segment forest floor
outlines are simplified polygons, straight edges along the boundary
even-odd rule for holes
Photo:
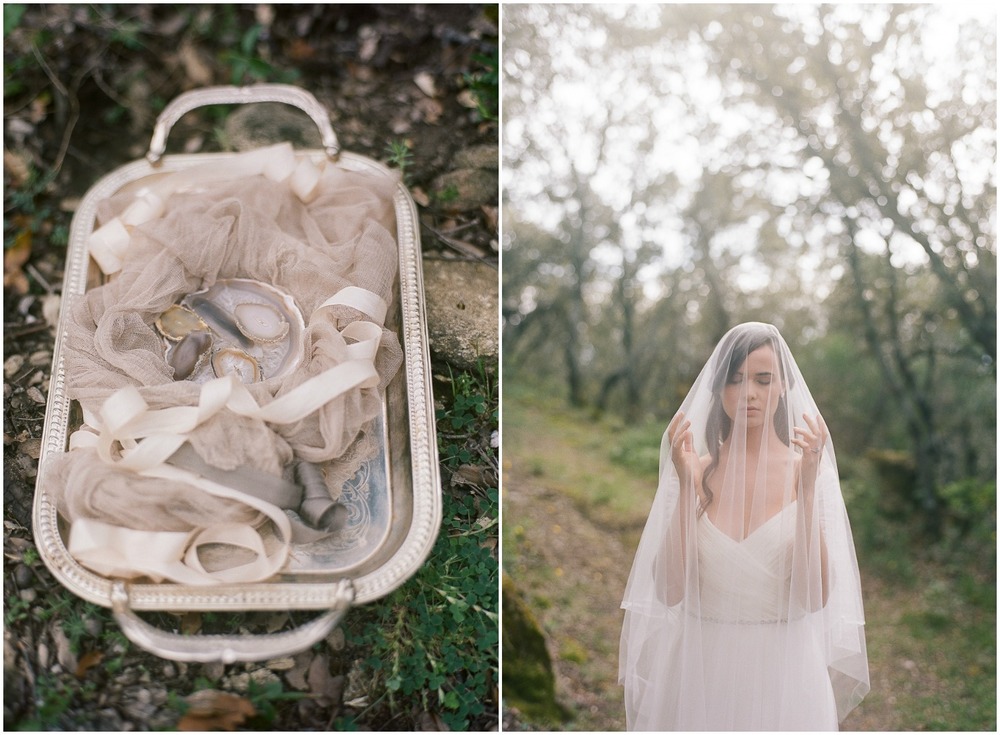
[[[575,715],[561,727],[571,730],[623,730],[625,726],[622,691],[617,682],[617,653],[623,612],[619,608],[635,548],[655,489],[656,476],[631,474],[610,459],[618,438],[606,423],[536,396],[524,397],[512,388],[504,393],[503,559],[505,572],[511,576],[546,634],[555,672],[557,700]],[[950,597],[948,572],[935,562],[916,562],[906,575],[917,583],[901,584],[865,567],[864,549],[860,548],[872,693],[843,721],[841,729],[863,731],[940,729],[957,730],[995,730],[995,605],[990,603],[988,587],[978,606]],[[505,728],[530,730],[540,727],[509,711],[504,714]]]
[[[5,729],[122,730],[244,728],[276,729],[497,729],[495,612],[466,613],[465,589],[442,601],[436,593],[460,542],[492,556],[493,572],[475,581],[481,605],[496,604],[496,560],[496,448],[492,446],[489,408],[496,406],[496,391],[475,375],[459,375],[435,358],[433,368],[438,415],[449,421],[440,442],[462,451],[465,475],[452,483],[455,466],[442,455],[445,528],[427,566],[388,598],[349,612],[342,627],[304,654],[256,664],[184,664],[162,660],[128,643],[107,610],[74,597],[54,579],[33,543],[32,509],[70,221],[81,198],[99,178],[146,153],[156,116],[165,104],[190,88],[270,82],[289,83],[305,88],[328,110],[342,148],[399,167],[419,207],[424,257],[497,262],[497,174],[469,196],[466,178],[452,178],[462,153],[498,149],[498,32],[495,5],[116,5],[4,5],[4,721]],[[309,613],[195,613],[157,616],[160,625],[190,633],[269,633],[292,628],[313,616]],[[444,676],[429,684],[419,656],[403,692],[388,690],[381,668],[415,632],[424,648],[471,634],[479,647],[462,638]],[[219,108],[207,108],[187,115],[171,132],[168,152],[198,153],[233,149]],[[433,602],[465,621],[424,633],[417,615]],[[385,625],[412,608],[411,627]]]

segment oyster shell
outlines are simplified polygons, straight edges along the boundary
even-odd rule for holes
[[[289,332],[289,323],[274,307],[268,304],[250,302],[236,305],[233,314],[237,328],[245,336],[257,342],[273,343],[282,339]]]
[[[174,370],[174,380],[184,380],[191,376],[202,364],[212,345],[213,341],[211,333],[203,330],[191,331],[170,348],[165,359]]]
[[[208,324],[193,311],[179,304],[173,304],[155,320],[155,326],[166,339],[176,342],[181,340],[193,332],[208,330]]]
[[[235,373],[243,383],[248,384],[258,382],[261,378],[261,373],[258,361],[248,353],[240,349],[232,347],[228,347],[219,350],[214,353],[211,360],[213,371],[218,378],[231,373]]]

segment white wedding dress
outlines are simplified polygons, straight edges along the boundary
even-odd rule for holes
[[[620,642],[619,681],[623,684],[627,726],[632,730],[784,731],[835,730],[869,690],[860,578],[831,438],[821,427],[818,409],[787,347],[774,326],[748,322],[726,333],[683,401],[661,444],[659,485],[633,563],[622,604],[625,611]],[[686,470],[700,460],[703,476]]]
[[[812,634],[816,627],[806,624],[805,617],[787,621],[795,526],[795,505],[794,501],[739,542],[714,526],[706,513],[697,522],[697,542],[701,589],[700,611],[704,668],[701,674],[709,701],[707,730],[838,730],[838,721],[836,704],[820,641]]]

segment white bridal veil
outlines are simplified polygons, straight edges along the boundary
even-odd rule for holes
[[[850,528],[841,491],[833,445],[815,403],[782,337],[771,324],[747,323],[730,330],[715,349],[665,433],[661,447],[658,489],[637,551],[622,604],[625,614],[621,640],[619,679],[624,686],[628,728],[634,730],[774,730],[837,729],[839,721],[860,702],[869,689],[860,580]]]

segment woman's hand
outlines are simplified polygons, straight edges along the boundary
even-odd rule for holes
[[[682,489],[692,484],[696,492],[700,492],[701,488],[703,470],[701,460],[695,451],[693,435],[690,430],[691,422],[686,420],[683,412],[679,412],[668,426],[667,432],[672,461],[678,473]]]
[[[807,427],[795,427],[794,432],[796,436],[790,441],[803,450],[802,467],[802,474],[803,480],[807,487],[814,487],[824,447],[829,434],[827,427],[820,414],[816,414],[815,418],[802,414]]]

